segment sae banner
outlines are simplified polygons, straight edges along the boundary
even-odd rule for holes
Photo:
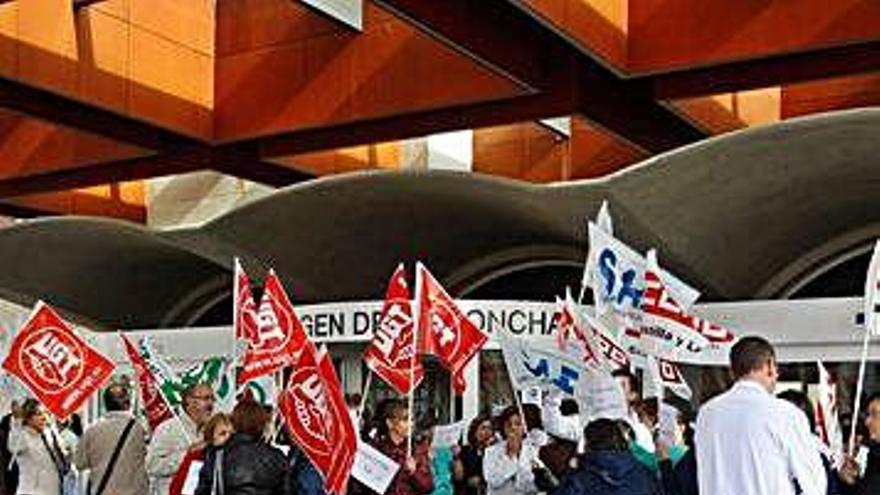
[[[593,289],[597,316],[604,316],[610,312],[630,316],[637,315],[640,309],[645,290],[645,274],[647,266],[646,258],[619,240],[603,230],[594,223],[589,222],[589,239],[590,251],[588,257],[588,264],[593,273]],[[660,276],[676,301],[686,309],[690,308],[700,295],[698,291],[663,269]]]

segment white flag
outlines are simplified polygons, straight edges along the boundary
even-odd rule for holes
[[[589,228],[589,251],[586,270],[593,274],[590,278],[597,315],[602,316],[613,312],[623,317],[631,316],[638,313],[645,290],[645,273],[648,263],[643,256],[590,221]],[[700,296],[699,291],[664,270],[660,272],[660,276],[675,298],[684,309],[689,309]]]
[[[819,378],[817,400],[815,412],[819,436],[835,455],[842,455],[844,446],[842,431],[840,426],[838,414],[837,390],[836,385],[822,362],[818,361]]]
[[[638,342],[642,350],[647,354],[675,362],[700,362],[700,354],[707,349],[728,349],[735,342],[735,334],[725,328],[688,313],[675,298],[672,291],[668,289],[660,275],[660,271],[656,258],[656,251],[650,250],[647,257],[647,267],[645,271],[645,292],[641,307],[642,311],[642,322]]]
[[[683,376],[679,368],[675,363],[651,356],[647,356],[647,365],[646,370],[657,397],[662,400],[664,395],[662,391],[667,390],[682,398],[690,400],[692,396],[692,391]]]
[[[590,374],[595,374],[597,370],[592,370],[583,362],[582,357],[578,352],[561,352],[553,341],[520,338],[510,335],[505,329],[498,329],[497,335],[514,390],[522,390],[536,386],[546,390],[556,389],[570,396],[574,396],[582,388],[582,384]]]

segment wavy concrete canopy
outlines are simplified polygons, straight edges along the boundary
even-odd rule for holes
[[[603,197],[610,200],[617,235],[639,249],[658,246],[662,263],[702,289],[708,298],[725,299],[781,296],[836,257],[865,247],[880,231],[880,109],[864,109],[801,119],[720,137],[653,158],[633,168],[601,180],[539,186],[477,175],[444,172],[366,173],[330,177],[293,186],[221,217],[197,229],[159,232],[105,220],[64,218],[23,223],[0,231],[0,258],[8,260],[0,274],[0,295],[26,304],[41,296],[82,320],[108,328],[186,324],[231,292],[231,257],[238,254],[259,279],[270,265],[281,274],[295,303],[381,297],[388,276],[399,261],[422,260],[458,293],[511,270],[544,264],[581,264],[586,250],[585,218],[594,215]]]

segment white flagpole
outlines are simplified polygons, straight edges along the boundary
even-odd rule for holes
[[[523,426],[524,432],[528,433],[524,411],[520,397],[515,383],[513,382],[511,369],[504,352],[502,352],[502,358],[505,364],[505,367],[508,373],[509,382],[510,382],[513,393],[515,404],[517,407]],[[498,332],[507,332],[507,330],[503,328],[499,328]],[[509,336],[506,338],[519,338],[514,336]]]
[[[367,375],[365,384],[362,390],[362,397],[357,411],[358,417],[359,429],[358,427],[359,432],[363,429],[364,425],[363,418],[364,420],[364,412],[366,405],[369,391],[371,387],[372,379],[373,375],[372,371],[368,366],[367,371]]]
[[[865,373],[871,335],[875,330],[877,322],[875,316],[875,300],[879,281],[878,276],[880,268],[880,239],[875,244],[874,250],[866,277],[863,306],[865,332],[863,342],[855,400],[853,411],[853,418],[848,450],[851,457],[855,452],[855,435],[858,424],[858,417],[860,412]]]
[[[866,326],[863,342],[855,399],[848,451],[850,456],[854,456],[855,450],[856,434],[861,403],[866,366],[869,348],[870,338],[872,330],[870,326]],[[866,315],[866,324],[867,322],[867,313]]]
[[[410,429],[407,441],[407,458],[412,457],[412,450],[413,432],[415,419],[414,416],[415,366],[418,344],[418,335],[420,323],[421,311],[421,293],[423,284],[421,280],[421,262],[416,262],[416,274],[415,281],[416,287],[415,294],[416,300],[414,317],[413,340],[413,354],[411,358],[410,371],[410,385],[408,399],[408,413],[410,417]]]

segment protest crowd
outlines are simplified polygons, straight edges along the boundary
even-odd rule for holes
[[[468,385],[462,371],[488,340],[421,263],[416,267],[416,299],[411,299],[403,264],[391,276],[380,322],[363,356],[370,373],[396,391],[396,395],[368,405],[369,379],[362,394],[344,394],[327,349],[314,345],[304,330],[278,278],[270,271],[259,306],[254,303],[247,274],[235,262],[235,339],[245,345],[231,353],[225,370],[237,392],[221,408],[216,381],[196,379],[170,391],[166,385],[174,374],[147,341],[134,342],[119,334],[134,374],[122,380],[113,363],[92,348],[47,305],[40,302],[4,357],[3,370],[23,382],[33,396],[15,402],[0,424],[0,495],[369,495],[865,495],[880,494],[880,391],[865,391],[857,399],[855,423],[847,439],[834,407],[791,389],[776,395],[779,372],[776,350],[764,337],[734,333],[689,314],[687,289],[660,269],[652,251],[643,260],[643,295],[638,302],[640,332],[615,331],[615,308],[602,308],[603,295],[594,287],[595,310],[585,311],[570,293],[559,299],[554,342],[538,342],[502,333],[497,335],[514,392],[508,403],[456,423],[440,424],[438,411],[414,408],[413,392],[427,376],[420,357],[431,354],[450,374],[453,389],[460,394]],[[710,348],[726,355],[731,384],[727,390],[695,401],[677,365]],[[83,426],[77,413],[92,395],[100,400],[101,417]],[[268,378],[280,392],[257,398],[248,383]],[[538,389],[537,400],[524,401],[519,393],[529,387]],[[649,379],[660,392],[649,398],[642,392]],[[869,292],[865,302],[875,309],[875,294]],[[872,330],[875,315],[868,313],[866,326]]]

